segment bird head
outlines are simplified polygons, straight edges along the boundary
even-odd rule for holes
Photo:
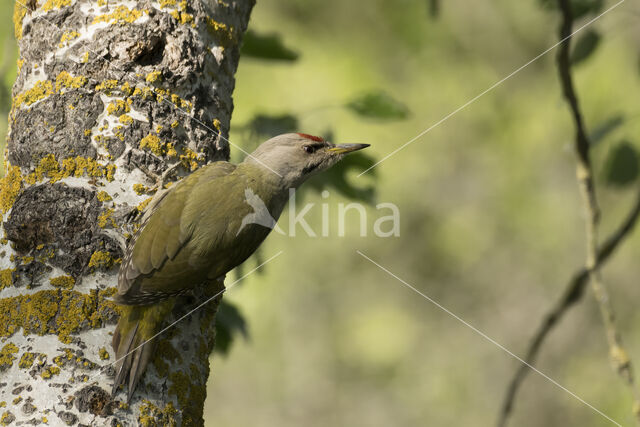
[[[245,161],[259,164],[280,175],[286,187],[293,188],[297,187],[312,175],[330,168],[348,153],[368,147],[370,144],[334,144],[319,137],[301,133],[287,133],[272,138],[262,143],[254,152],[249,155]]]

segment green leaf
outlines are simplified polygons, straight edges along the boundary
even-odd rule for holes
[[[575,65],[587,59],[596,49],[600,43],[601,37],[597,31],[593,30],[586,30],[577,40],[572,50],[570,59],[572,64]]]
[[[222,300],[219,306],[216,316],[215,327],[216,331],[214,351],[222,355],[227,355],[234,339],[240,334],[244,339],[248,339],[248,329],[246,321],[236,306]]]
[[[601,11],[604,4],[604,0],[571,0],[571,5],[572,13],[574,20],[581,18],[588,14],[595,14]],[[543,8],[551,10],[558,10],[558,0],[539,0]]]
[[[603,140],[610,134],[625,123],[625,119],[623,115],[619,114],[614,116],[613,116],[598,124],[590,134],[589,138],[591,146],[595,146]]]
[[[256,136],[263,138],[269,138],[277,135],[296,131],[298,128],[298,118],[290,114],[275,115],[257,114],[244,126],[248,129]]]
[[[407,118],[409,113],[407,107],[401,102],[396,100],[384,91],[372,91],[361,95],[355,98],[346,104],[346,107],[358,114],[365,117],[378,119],[391,120],[403,119]]]
[[[440,0],[427,0],[427,5],[429,13],[429,16],[434,19],[438,18],[438,17],[440,13]]]
[[[376,193],[374,185],[363,185],[357,186],[353,184],[347,179],[348,175],[359,173],[367,169],[375,164],[375,159],[371,156],[363,152],[357,152],[345,156],[345,158],[328,170],[313,178],[306,184],[310,189],[314,189],[319,192],[326,190],[334,190],[343,196],[353,201],[358,201],[371,204],[374,202]],[[375,168],[368,173],[375,177]],[[359,182],[364,180],[356,180]]]
[[[285,46],[278,34],[272,34],[264,35],[258,34],[249,29],[244,35],[243,44],[241,50],[241,55],[256,58],[267,60],[286,61],[294,61],[299,57],[298,53]]]
[[[605,163],[604,174],[605,180],[609,185],[617,187],[623,187],[632,183],[637,179],[639,172],[639,159],[638,154],[634,146],[629,141],[622,141],[609,152],[607,159]]]
[[[578,19],[583,17],[588,14],[595,14],[600,12],[604,4],[604,0],[572,0],[571,2],[573,15],[574,19]]]

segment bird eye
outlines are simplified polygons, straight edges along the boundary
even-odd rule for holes
[[[314,152],[315,151],[314,147],[307,145],[306,144],[303,148],[306,153],[310,154]]]

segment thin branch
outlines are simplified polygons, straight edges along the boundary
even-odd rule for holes
[[[568,40],[560,46],[557,58],[558,70],[564,97],[569,105],[575,128],[575,142],[574,146],[577,158],[577,177],[586,215],[586,234],[587,246],[585,267],[575,274],[558,304],[545,318],[531,342],[525,359],[530,365],[534,362],[545,338],[568,309],[582,297],[586,283],[590,283],[604,323],[610,354],[614,367],[631,390],[634,400],[633,411],[638,419],[640,404],[638,391],[634,381],[631,361],[624,348],[616,326],[614,311],[610,301],[607,289],[601,277],[600,268],[626,236],[632,231],[640,214],[640,193],[630,213],[619,229],[610,237],[602,247],[598,249],[598,232],[600,217],[600,211],[598,206],[590,157],[590,142],[586,132],[571,72],[570,51],[570,37],[572,33],[573,19],[570,0],[558,0],[562,17],[559,34],[560,40]],[[498,426],[505,426],[514,404],[516,394],[528,371],[527,365],[521,365],[510,383],[498,422]]]
[[[588,280],[588,272],[584,267],[574,273],[561,297],[552,309],[543,319],[531,340],[524,359],[527,364],[534,365],[544,342],[548,335],[558,324],[571,307],[582,299]],[[640,190],[634,204],[622,223],[615,232],[610,235],[599,249],[597,263],[598,268],[605,264],[623,241],[631,235],[640,217]],[[521,364],[510,381],[500,414],[497,425],[501,427],[506,426],[509,417],[513,409],[517,393],[530,371],[527,365]]]
[[[584,125],[573,83],[570,60],[570,39],[559,48],[557,60],[559,74],[564,94],[574,119],[576,133],[575,142],[575,149],[577,156],[577,178],[583,200],[584,208],[587,215],[586,223],[587,250],[585,267],[604,323],[612,361],[616,369],[631,389],[635,402],[639,402],[639,395],[634,382],[631,362],[623,346],[621,337],[616,327],[615,314],[605,285],[602,279],[599,266],[597,261],[598,233],[600,214],[594,185],[592,168],[589,157],[590,143]],[[573,18],[570,0],[558,0],[563,19],[560,29],[560,38],[563,39],[572,33]]]

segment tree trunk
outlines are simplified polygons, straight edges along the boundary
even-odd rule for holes
[[[110,399],[114,358],[111,347],[111,335],[120,309],[109,299],[115,289],[117,272],[126,237],[135,231],[136,221],[130,213],[143,210],[154,192],[155,178],[177,162],[182,175],[210,161],[228,158],[229,147],[218,133],[227,135],[233,104],[231,98],[239,55],[239,45],[255,0],[169,0],[128,2],[71,0],[16,0],[14,19],[20,53],[18,77],[14,85],[5,179],[0,184],[0,207],[4,230],[0,244],[0,424],[99,425],[203,425],[202,414],[209,368],[208,359],[214,343],[213,321],[219,298],[158,338],[157,354],[143,378],[130,405],[124,404],[124,393]]]

